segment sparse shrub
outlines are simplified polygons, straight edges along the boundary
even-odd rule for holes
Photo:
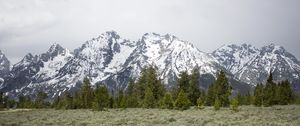
[[[238,106],[239,108],[239,103],[237,99],[232,99],[231,102],[231,110],[235,111],[235,112],[239,111]]]
[[[199,97],[197,100],[197,105],[198,109],[204,109],[205,99],[204,97]]]
[[[161,102],[161,108],[172,109],[173,109],[173,105],[174,105],[172,97],[170,93],[166,93]]]
[[[171,118],[168,119],[169,122],[175,122],[177,120],[175,119],[171,117]]]
[[[217,110],[215,111],[220,110],[221,104],[220,100],[218,99],[220,98],[216,98],[214,104],[214,109]]]
[[[185,94],[183,90],[181,90],[178,95],[177,99],[175,101],[174,105],[176,109],[183,110],[189,109],[190,106],[190,102],[186,94]]]

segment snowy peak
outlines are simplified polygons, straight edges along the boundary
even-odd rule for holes
[[[120,36],[114,31],[109,31],[111,32],[106,32],[102,34],[96,38],[93,38],[93,39],[86,42],[79,48],[75,50],[75,54],[77,57],[86,58],[92,58],[88,56],[95,56],[95,54],[100,53],[102,53],[102,51],[107,52],[107,51],[120,52],[119,48],[120,46],[120,44],[127,45],[125,44],[130,44],[130,41],[120,38]]]
[[[14,70],[15,67],[21,66],[21,67],[29,65],[33,63],[36,63],[38,60],[38,56],[35,55],[35,56],[30,53],[29,53],[25,55],[21,61],[14,65],[12,69]]]
[[[146,33],[139,42],[138,47],[138,48],[143,50],[143,52],[147,52],[146,55],[146,56],[154,58],[158,58],[158,56],[159,56],[166,53],[172,53],[179,54],[179,52],[181,52],[185,50],[195,51],[198,52],[196,53],[201,52],[190,43],[186,41],[181,40],[174,36],[169,34],[164,35],[160,35],[155,33]]]
[[[20,62],[14,65],[14,67],[16,67],[20,65],[22,66],[26,66],[39,63],[40,64],[42,64],[44,62],[49,62],[47,61],[52,60],[56,57],[61,56],[59,55],[64,56],[71,56],[71,55],[68,49],[64,48],[58,44],[53,44],[49,49],[48,51],[39,55],[34,55],[30,53],[29,53],[26,55],[24,57]]]
[[[235,44],[231,44],[229,45],[225,45],[214,51],[213,53],[223,53],[221,52],[228,54],[236,53],[240,53],[239,57],[240,55],[241,57],[243,56],[250,55],[254,53],[257,53],[259,50],[251,45],[247,44],[243,44],[239,45]]]
[[[295,56],[290,53],[287,51],[286,51],[284,47],[273,44],[270,44],[270,45],[262,47],[261,52],[262,57],[264,54],[266,58],[268,55],[269,57],[272,56],[275,58],[278,57],[284,57],[288,58],[292,61],[298,64],[300,64],[300,63]]]
[[[81,60],[85,60],[90,64],[94,64],[99,65],[101,69],[105,69],[105,67],[109,65],[114,60],[114,56],[119,54],[120,56],[124,55],[125,56],[130,55],[127,53],[131,53],[132,49],[135,45],[134,43],[128,40],[124,39],[123,39],[114,31],[110,31],[102,34],[98,37],[93,39],[86,42],[79,48],[74,51],[76,58],[80,59]],[[124,61],[119,61],[122,62]]]
[[[214,58],[207,54],[200,51],[196,48],[190,43],[186,41],[183,41],[172,35],[168,34],[164,35],[160,35],[155,33],[145,33],[142,37],[138,42],[137,47],[132,54],[129,59],[127,63],[128,64],[127,68],[132,68],[131,74],[136,77],[138,76],[142,68],[149,65],[154,64],[158,67],[160,77],[164,80],[166,84],[172,85],[175,81],[181,71],[185,71],[186,70],[190,71],[196,66],[201,66],[199,70],[202,71],[199,73],[204,74],[208,73],[211,74],[215,74],[218,68],[220,68]]]
[[[62,47],[58,44],[53,44],[49,49],[48,51],[39,55],[33,55],[30,53],[24,56],[24,58],[13,66],[8,77],[5,77],[6,81],[5,85],[7,85],[4,90],[10,90],[16,88],[23,88],[27,87],[28,89],[29,84],[40,82],[42,82],[46,80],[53,79],[58,72],[61,67],[63,67],[68,60],[73,57],[71,53],[66,49]]]
[[[269,52],[271,52],[279,50],[283,51],[285,49],[281,46],[276,45],[272,43],[271,44],[266,46],[262,47],[262,51]]]
[[[259,54],[259,49],[256,48],[251,45],[247,44],[238,45],[234,44],[230,44],[232,45],[226,45],[214,51],[212,54],[218,61],[221,65],[234,74],[237,72],[242,68],[255,57]]]
[[[64,51],[68,50],[64,48],[60,45],[56,43],[52,45],[47,52],[48,54],[52,54],[56,55],[61,54],[66,52]]]
[[[40,55],[39,54],[40,59],[44,62],[46,62],[50,60],[53,60],[55,57],[60,56],[69,56],[71,55],[69,50],[65,48],[64,49],[61,45],[54,43],[56,44],[51,45],[47,52]]]
[[[255,60],[257,61],[261,61],[258,63],[263,63],[267,64],[268,67],[265,67],[265,70],[268,71],[276,71],[281,73],[282,72],[294,72],[299,74],[298,72],[300,69],[300,63],[295,57],[295,56],[285,50],[282,46],[278,46],[273,44],[270,44],[270,45],[262,47],[260,55],[260,56],[257,58],[261,60]],[[299,76],[298,74],[297,77]]]
[[[299,78],[300,64],[298,60],[292,54],[288,52],[281,46],[276,45],[272,44],[265,46],[260,49],[258,49],[250,45],[244,44],[240,45],[230,45],[224,46],[218,49],[211,54],[218,60],[220,64],[228,70],[232,72],[238,79],[250,84],[255,85],[260,82],[264,82],[269,72],[273,72],[274,77],[278,80],[289,79],[290,81]]]
[[[23,61],[30,61],[34,59],[34,57],[31,53],[27,53],[29,54],[26,54],[22,60]]]
[[[181,40],[175,36],[170,34],[162,35],[155,33],[147,33],[145,34],[144,34],[141,40],[142,43],[143,41],[146,45],[159,44],[162,48],[166,48],[172,44],[172,45],[176,45],[176,44],[182,47],[185,46],[185,47],[188,46],[192,46],[192,48],[194,48],[192,44],[186,41]]]
[[[155,33],[147,33],[142,36],[142,40],[149,39],[155,40],[159,40],[164,39],[170,42],[171,42],[175,39],[177,39],[177,37],[173,35],[170,34],[162,35]]]
[[[135,43],[128,40],[122,38],[115,31],[111,31],[103,33],[99,36],[83,43],[81,47],[74,50],[74,57],[67,61],[65,65],[61,68],[55,77],[60,78],[46,83],[54,84],[58,83],[67,87],[70,88],[74,87],[76,83],[81,81],[84,77],[88,76],[92,83],[93,84],[103,81],[107,78],[112,76],[118,72],[123,68],[124,68],[124,64],[129,56],[135,48]]]

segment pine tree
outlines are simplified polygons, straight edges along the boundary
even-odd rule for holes
[[[204,109],[205,100],[205,96],[200,96],[197,100],[197,105],[198,109]]]
[[[8,106],[8,99],[9,101],[8,96],[3,95],[2,98],[2,104],[3,108],[8,108],[9,104]]]
[[[30,97],[31,96],[25,96],[25,99],[24,108],[33,108],[34,106],[34,104]]]
[[[1,111],[4,107],[4,93],[2,92],[0,92],[0,109]]]
[[[63,94],[63,102],[62,100],[63,104],[62,102],[63,106],[61,106],[65,109],[73,109],[73,98],[69,91],[65,91]]]
[[[155,103],[154,107],[155,106],[159,105],[157,104],[161,99],[164,96],[165,88],[162,82],[159,78],[157,74],[157,69],[154,65],[150,65],[150,66],[142,70],[141,75],[138,79],[137,83],[135,85],[137,86],[133,86],[136,93],[131,93],[132,97],[131,95],[128,100],[136,101],[141,101],[139,104],[139,106],[145,106],[144,103],[146,94],[146,90],[148,87],[151,91],[154,98],[154,103]],[[128,85],[131,86],[127,88],[129,88],[128,91],[132,90],[132,86]],[[134,102],[132,106],[136,106]],[[137,100],[135,98],[133,97],[137,97]],[[131,83],[133,84],[132,81]]]
[[[217,96],[215,99],[214,105],[214,109],[217,110],[215,111],[220,110],[221,104],[221,102]]]
[[[146,108],[154,108],[156,105],[154,96],[152,90],[148,87],[147,86],[145,93],[145,97],[143,101],[143,107]]]
[[[14,108],[16,104],[16,101],[14,99],[10,99],[8,98],[7,104],[7,108]],[[47,105],[48,105],[48,104],[47,103]]]
[[[140,75],[140,76],[137,81],[136,86],[136,91],[138,98],[137,98],[139,102],[139,106],[143,106],[143,100],[145,96],[145,92],[147,85],[147,70],[145,69],[143,69]]]
[[[47,98],[47,94],[46,93],[42,91],[38,91],[36,96],[35,103],[34,102],[35,106],[34,104],[35,108],[45,108],[46,107],[45,100]]]
[[[225,72],[224,71],[220,71],[220,72],[217,76],[217,80],[215,82],[215,88],[216,98],[217,96],[220,101],[221,105],[221,106],[225,107],[229,106],[229,97],[231,94],[231,86],[229,84],[228,80],[225,75]]]
[[[92,107],[93,95],[93,88],[92,90],[90,82],[88,78],[84,78],[80,93],[81,97],[80,100],[82,101],[80,101],[82,109],[83,108],[90,108]]]
[[[254,91],[254,100],[253,104],[256,106],[262,106],[263,104],[263,100],[264,94],[263,96],[264,90],[264,88],[262,84],[257,84]]]
[[[127,98],[129,98],[127,96],[123,96],[120,102],[120,108],[124,108],[123,109],[127,108],[128,104]]]
[[[187,71],[182,71],[181,73],[180,71],[179,77],[177,82],[178,84],[178,94],[179,92],[179,91],[183,90],[186,94],[187,93],[189,89],[189,76]]]
[[[82,106],[81,101],[83,101],[79,98],[81,98],[80,93],[79,91],[75,91],[73,99],[73,108],[76,109],[82,108],[82,107],[81,104]]]
[[[271,72],[269,76],[270,77],[268,77],[266,85],[263,92],[264,92],[263,95],[263,105],[267,107],[270,106],[274,105],[275,103],[276,89],[276,85],[273,81],[273,77]]]
[[[253,98],[250,93],[249,90],[245,96],[243,105],[250,105],[252,103],[253,99]]]
[[[54,100],[52,104],[52,108],[59,109],[60,109],[59,104],[61,101],[61,100],[60,96],[56,96],[54,99]]]
[[[114,103],[115,105],[114,101],[115,102],[114,96],[110,96],[109,99],[109,106],[108,104],[109,108],[114,108]]]
[[[174,102],[170,93],[165,93],[165,95],[162,100],[161,107],[162,108],[169,109],[173,109]]]
[[[286,80],[282,82],[279,88],[280,88],[279,95],[278,95],[280,99],[279,100],[280,104],[282,105],[286,105],[291,103],[293,98],[293,94],[292,90],[290,86],[290,84],[288,80]]]
[[[237,99],[239,104],[241,105],[245,105],[245,97],[240,94],[240,93],[239,91],[236,97],[236,99]]]
[[[21,94],[18,98],[18,100],[17,107],[20,108],[25,108],[26,97],[22,95]]]
[[[151,65],[147,70],[147,86],[152,89],[153,94],[156,101],[157,103],[164,95],[165,89],[163,83],[162,85],[162,81],[159,78],[157,74],[157,68],[153,65]]]
[[[95,91],[95,97],[93,101],[93,109],[96,110],[101,111],[105,110],[105,108],[109,107],[109,95],[108,90],[105,85],[100,85],[102,86],[97,86],[96,90]]]
[[[248,91],[245,95],[240,95],[242,94],[238,93],[236,98],[238,101],[239,105],[250,105],[252,102],[252,97]]]
[[[216,85],[212,84],[211,85],[210,84],[208,88],[207,95],[206,102],[205,102],[207,106],[213,106],[215,101],[216,95],[215,90],[215,86]]]
[[[115,98],[114,104],[114,108],[121,108],[121,102],[124,97],[124,95],[123,90],[119,90],[116,97]]]
[[[189,109],[191,103],[190,102],[188,98],[186,93],[185,93],[183,89],[181,89],[177,97],[177,98],[174,103],[175,108],[180,110],[184,110]]]
[[[128,86],[126,90],[127,102],[127,107],[131,108],[135,108],[138,107],[139,103],[138,105],[138,98],[137,89],[136,85],[137,86],[133,79],[129,79],[129,81]]]
[[[235,111],[235,112],[239,111],[238,106],[239,108],[239,101],[236,99],[232,99],[230,105],[231,103],[231,110]]]
[[[136,86],[136,85],[133,79],[130,78],[128,84],[126,91],[126,95],[130,96],[131,95],[135,93],[136,89],[135,90]]]
[[[189,100],[190,100],[192,105],[197,105],[197,100],[200,96],[201,93],[199,87],[199,82],[200,74],[198,69],[197,66],[194,70],[193,68],[192,75],[191,74],[190,79],[188,93]]]

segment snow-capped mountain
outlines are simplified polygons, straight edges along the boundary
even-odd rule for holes
[[[219,62],[223,66],[229,71],[234,74],[237,79],[252,85],[256,85],[258,83],[264,82],[271,71],[275,80],[283,80],[288,79],[294,84],[299,81],[300,71],[300,62],[290,53],[286,51],[283,47],[272,44],[265,46],[260,49],[258,49],[250,45],[243,44],[241,45],[227,45],[220,48],[213,52],[212,54]]]
[[[181,40],[174,36],[168,34],[166,35],[161,35],[154,33],[147,33],[142,36],[142,38],[137,42],[137,46],[133,53],[131,54],[126,63],[126,70],[131,69],[130,72],[134,77],[138,76],[143,68],[148,65],[155,64],[158,68],[159,74],[161,79],[163,79],[166,84],[172,84],[178,76],[181,71],[187,70],[190,72],[195,66],[199,66],[201,74],[210,74],[215,75],[217,71],[222,67],[218,65],[216,60],[208,54],[200,51],[191,44],[191,43]]]
[[[0,88],[1,88],[4,82],[4,79],[3,78],[9,74],[10,68],[10,63],[8,59],[6,57],[4,53],[0,50]]]
[[[57,76],[56,83],[59,83],[61,85],[66,85],[69,89],[78,87],[76,84],[80,83],[84,77],[89,77],[92,84],[99,82],[103,82],[120,71],[124,66],[124,64],[127,58],[131,54],[135,47],[135,43],[128,40],[121,38],[115,31],[111,31],[102,34],[98,37],[93,39],[86,42],[79,48],[74,50],[74,57],[63,67],[61,69]],[[112,88],[116,88],[116,83],[111,83],[107,85]]]
[[[18,63],[13,66],[9,77],[5,78],[6,82],[4,87],[2,90],[10,92],[12,94],[33,94],[39,90],[44,90],[51,96],[58,95],[65,90],[71,90],[79,87],[84,77],[89,77],[93,85],[100,82],[107,84],[110,89],[125,88],[129,78],[137,78],[144,67],[153,64],[158,67],[160,78],[164,80],[164,82],[170,86],[174,85],[174,83],[180,71],[187,70],[191,71],[195,66],[199,66],[201,74],[203,75],[207,74],[214,75],[222,68],[213,57],[206,53],[200,51],[190,43],[181,40],[171,35],[161,35],[153,33],[147,33],[137,42],[127,40],[122,38],[114,31],[110,31],[104,33],[97,37],[85,42],[82,46],[76,49],[71,53],[66,49],[57,44],[55,44],[45,53],[37,55],[28,54]]]
[[[259,55],[260,51],[260,50],[256,48],[251,45],[245,44],[240,45],[230,44],[232,45],[223,46],[212,53],[212,56],[214,56],[222,66],[234,74],[235,74],[241,69],[249,62],[258,55]]]
[[[260,49],[244,44],[240,46],[236,45],[230,45],[222,47],[212,53],[206,53],[199,50],[190,43],[182,40],[172,35],[161,35],[154,33],[146,33],[137,41],[131,41],[123,38],[114,31],[110,31],[102,34],[97,37],[83,43],[81,47],[71,51],[57,44],[52,45],[47,52],[37,55],[28,54],[19,62],[13,65],[12,69],[2,77],[3,83],[0,88],[1,91],[7,92],[13,96],[22,95],[31,95],[40,90],[45,91],[51,97],[59,95],[66,90],[75,90],[79,88],[84,77],[88,77],[91,81],[92,85],[99,83],[104,83],[112,90],[126,87],[129,79],[138,77],[143,68],[152,64],[157,66],[160,77],[169,89],[176,84],[176,80],[180,72],[186,70],[190,73],[193,68],[198,67],[201,75],[200,80],[201,84],[201,88],[207,88],[214,80],[216,75],[219,70],[225,70],[234,89],[246,93],[250,88],[249,84],[253,85],[264,80],[270,70],[280,73],[279,76],[288,79],[299,80],[299,63],[296,58],[279,46],[271,45]],[[263,77],[258,78],[258,75]]]
[[[4,86],[2,89],[4,91],[8,91],[12,93],[20,93],[25,94],[32,93],[27,90],[36,90],[34,91],[41,90],[36,87],[40,86],[39,83],[40,83],[51,80],[55,77],[61,67],[65,65],[65,63],[73,57],[71,53],[66,49],[62,47],[58,44],[53,44],[46,53],[43,53],[39,55],[33,55],[30,53],[25,56],[22,60],[14,65],[13,65],[12,69],[7,77],[4,78],[5,81]],[[41,87],[44,88],[44,86]]]
[[[75,49],[72,53],[66,49],[56,44],[50,47],[49,51],[40,55],[34,56],[30,54],[26,55],[25,58],[14,66],[11,72],[12,76],[6,80],[10,80],[13,82],[8,82],[6,88],[3,90],[9,91],[13,94],[34,94],[38,90],[44,90],[51,96],[59,95],[61,93],[66,90],[70,90],[78,88],[84,77],[89,77],[92,84],[105,81],[108,77],[112,76],[122,69],[126,60],[135,48],[135,43],[125,39],[123,39],[113,31],[102,34],[98,37],[85,42],[80,48]],[[113,88],[117,86],[114,84],[109,84],[107,85]],[[14,84],[9,86],[10,83]],[[23,83],[17,83],[21,81]]]

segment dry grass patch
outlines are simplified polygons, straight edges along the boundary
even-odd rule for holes
[[[200,110],[192,108],[184,111],[161,109],[147,109],[133,108],[123,110],[121,109],[110,109],[106,111],[76,110],[64,110],[42,109],[24,110],[16,109],[18,110],[0,111],[0,126],[13,125],[26,125],[30,126],[39,125],[68,125],[72,126],[75,125],[82,126],[115,125],[115,126],[119,125],[138,126],[142,125],[151,126],[159,126],[163,125],[166,126],[183,125],[196,126],[203,125],[207,126],[224,125],[249,125],[258,126],[260,125],[265,126],[269,125],[296,126],[300,126],[300,106],[291,105],[291,106],[258,107],[248,106],[241,106],[239,112],[234,112],[228,108],[221,108],[219,111],[215,111],[212,107],[205,107],[204,109]]]

